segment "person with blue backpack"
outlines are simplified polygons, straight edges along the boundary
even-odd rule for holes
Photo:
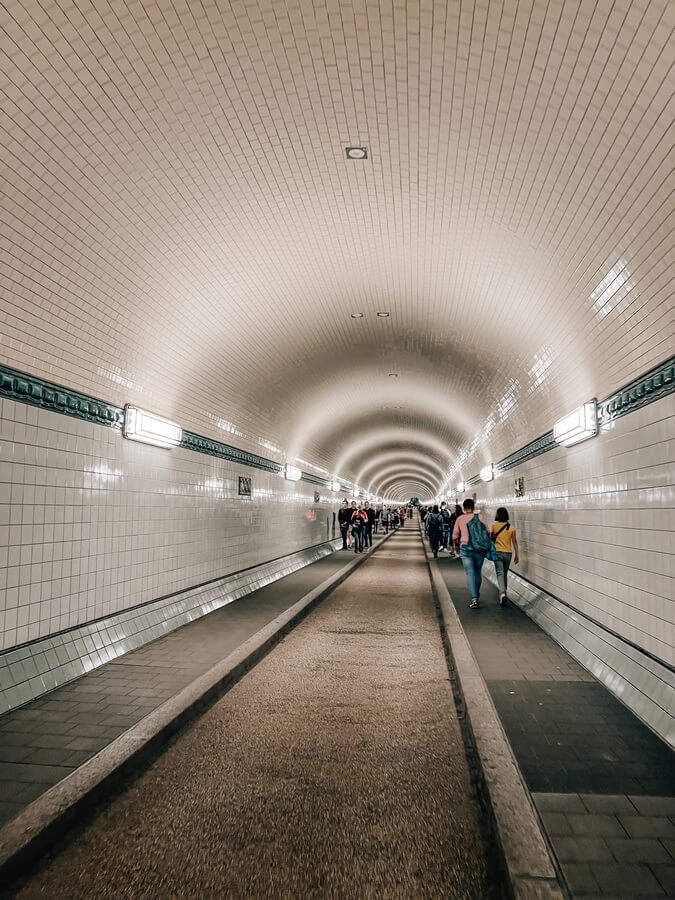
[[[482,567],[485,559],[492,547],[492,543],[486,520],[481,514],[475,514],[474,500],[467,498],[463,503],[464,513],[458,517],[455,523],[452,536],[452,541],[459,541],[460,556],[466,575],[467,585],[471,599],[470,608],[475,609],[479,608],[480,602],[480,590],[482,578]]]

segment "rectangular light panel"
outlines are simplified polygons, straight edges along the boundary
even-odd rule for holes
[[[164,448],[170,448],[178,446],[182,439],[182,430],[180,426],[170,421],[149,412],[127,405],[125,410],[123,434],[126,438]]]
[[[287,480],[296,482],[300,480],[302,476],[302,472],[300,468],[287,464],[284,470],[284,476]]]
[[[483,482],[488,482],[492,480],[494,475],[492,463],[480,469],[480,477]]]
[[[553,432],[555,441],[565,446],[571,446],[596,435],[598,431],[596,401],[592,400],[584,404],[555,423]]]

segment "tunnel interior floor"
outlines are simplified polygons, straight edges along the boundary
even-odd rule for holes
[[[19,897],[56,896],[63,884],[78,884],[79,897],[444,897],[478,900],[501,897],[486,852],[480,805],[471,781],[423,552],[415,528],[396,533],[230,690],[187,730],[137,779],[21,888]]]
[[[20,813],[26,806],[68,775],[155,709],[174,696],[345,565],[353,556],[349,553],[337,551],[99,668],[27,704],[0,716],[0,827]]]
[[[523,612],[511,603],[500,608],[497,589],[483,578],[480,609],[472,611],[461,561],[443,552],[433,562],[442,574],[522,774],[534,800],[573,897],[675,897],[675,753]]]

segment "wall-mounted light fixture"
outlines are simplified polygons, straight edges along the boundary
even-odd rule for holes
[[[493,480],[494,475],[493,464],[491,463],[484,467],[480,469],[480,477],[483,482],[489,482]]]
[[[124,417],[123,434],[126,438],[164,448],[170,448],[178,446],[182,439],[182,430],[180,426],[170,421],[156,415],[126,404]]]
[[[460,493],[464,493],[465,487],[465,483],[461,482],[457,485],[456,489],[457,493],[462,494]]]
[[[302,476],[302,472],[300,468],[287,464],[286,463],[284,470],[284,475],[285,479],[291,481],[296,482],[300,480]]]
[[[597,402],[594,398],[556,422],[553,429],[554,441],[568,447],[595,436],[598,432],[597,411]]]
[[[334,492],[339,492],[341,488],[341,483],[338,481],[331,481],[329,485],[330,486],[330,490]]]

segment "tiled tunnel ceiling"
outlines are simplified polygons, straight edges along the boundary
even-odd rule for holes
[[[195,430],[280,459],[299,457],[333,473],[406,490],[442,484],[444,471],[463,478],[550,428],[555,418],[593,395],[601,396],[673,352],[673,209],[670,203],[675,5],[668,0],[461,2],[261,0],[257,2],[9,2],[1,14],[2,362],[117,403],[136,402]],[[344,147],[367,145],[368,160],[349,161]]]

